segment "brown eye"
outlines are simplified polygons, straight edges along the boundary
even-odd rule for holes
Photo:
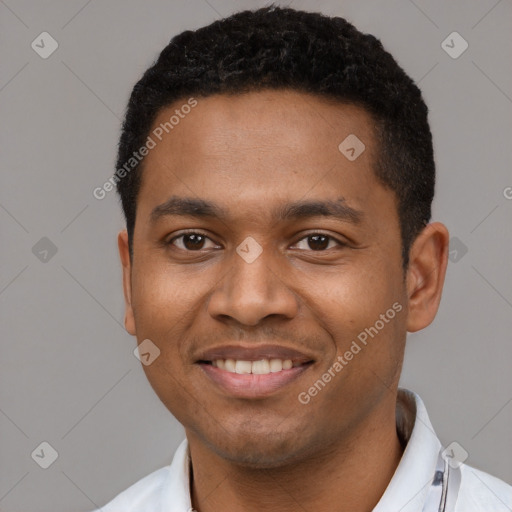
[[[308,243],[309,247],[313,250],[323,250],[327,248],[329,244],[329,237],[324,235],[319,234],[321,235],[313,235],[308,237]]]
[[[183,244],[188,250],[201,249],[204,244],[205,237],[203,235],[197,234],[188,234],[183,236]]]
[[[342,246],[346,245],[330,236],[325,234],[319,233],[315,233],[306,236],[297,242],[297,246],[301,243],[303,243],[303,247],[298,247],[303,250],[322,251],[333,248],[335,246],[328,246],[332,242],[338,246]],[[306,243],[303,242],[306,241]]]
[[[180,249],[188,251],[198,251],[205,248],[206,241],[209,241],[215,246],[211,240],[205,235],[201,233],[195,232],[191,232],[182,234],[171,239],[168,243]]]

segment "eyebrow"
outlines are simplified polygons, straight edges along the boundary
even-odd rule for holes
[[[310,200],[298,201],[279,206],[272,212],[275,219],[279,221],[296,220],[319,216],[330,217],[354,224],[360,224],[364,216],[362,211],[353,208],[346,204],[346,200],[341,197],[336,200]],[[218,219],[224,220],[229,216],[226,210],[213,202],[202,199],[186,197],[171,196],[168,200],[153,209],[150,216],[152,223],[163,217],[170,216],[181,216]]]

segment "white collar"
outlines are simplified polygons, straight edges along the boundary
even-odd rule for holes
[[[405,439],[407,444],[399,464],[388,486],[373,512],[415,512],[422,510],[433,478],[441,444],[433,428],[422,400],[416,393],[403,389],[399,389],[397,403],[397,429],[401,437]]]

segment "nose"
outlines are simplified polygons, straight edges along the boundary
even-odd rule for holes
[[[238,253],[234,252],[232,256],[232,266],[218,283],[209,300],[208,309],[209,314],[217,320],[230,318],[245,326],[255,326],[265,318],[272,316],[280,316],[287,319],[291,319],[297,315],[298,309],[297,297],[285,283],[285,276],[276,271],[278,266],[272,257],[269,250],[264,250],[254,261],[250,262],[244,260]]]

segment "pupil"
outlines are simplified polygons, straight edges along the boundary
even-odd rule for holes
[[[187,248],[188,249],[195,249],[200,248],[204,240],[200,240],[204,238],[202,235],[194,234],[188,234],[184,236],[184,244]]]
[[[309,242],[309,246],[314,250],[318,250],[325,249],[328,245],[328,237],[324,235],[313,235],[309,237],[310,241]],[[320,239],[324,239],[321,242]]]

